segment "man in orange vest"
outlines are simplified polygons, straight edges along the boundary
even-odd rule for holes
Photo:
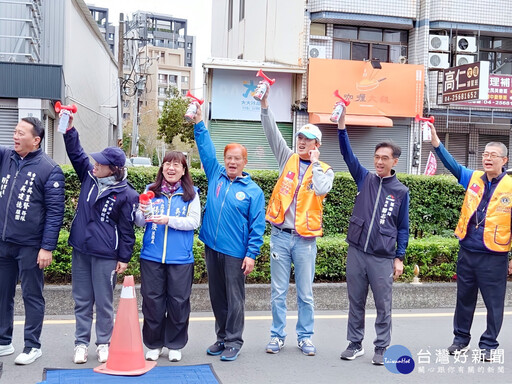
[[[463,353],[468,350],[471,337],[470,332],[477,300],[477,294],[479,289],[487,309],[487,328],[480,338],[479,345],[482,360],[492,361],[498,346],[497,339],[503,320],[507,275],[512,273],[512,261],[508,263],[508,254],[511,248],[512,198],[512,178],[506,175],[504,167],[508,161],[506,145],[499,142],[489,142],[482,154],[482,164],[484,171],[475,171],[458,164],[440,141],[433,124],[429,123],[432,133],[432,144],[437,154],[445,166],[466,190],[460,217],[455,233],[459,240],[460,246],[457,263],[457,299],[454,317],[454,342],[447,350],[451,355]]]
[[[294,274],[297,293],[298,319],[296,327],[298,346],[306,356],[315,356],[316,349],[311,340],[314,330],[314,305],[312,285],[315,273],[316,247],[316,237],[322,236],[322,222],[323,200],[332,187],[334,173],[329,165],[319,161],[322,132],[313,124],[305,124],[297,133],[296,154],[288,147],[277,126],[268,103],[269,90],[267,86],[267,91],[261,102],[261,116],[263,128],[273,153],[279,165],[280,174],[267,207],[266,220],[272,224],[271,239],[271,297],[272,317],[271,338],[266,348],[267,353],[277,353],[284,347],[286,319],[286,302],[292,262],[294,266]]]

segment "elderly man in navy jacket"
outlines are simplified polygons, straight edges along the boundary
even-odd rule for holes
[[[21,282],[25,311],[24,351],[15,358],[15,363],[23,365],[32,363],[42,355],[40,339],[45,309],[45,303],[43,295],[43,269],[52,263],[52,251],[56,248],[59,232],[63,221],[65,196],[64,191],[65,178],[60,168],[39,146],[44,137],[44,128],[40,120],[31,117],[21,119],[14,131],[14,149],[0,146],[0,285],[0,357],[14,353],[12,342],[15,288],[19,277]]]

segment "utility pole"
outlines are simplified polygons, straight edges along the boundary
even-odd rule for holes
[[[119,17],[118,40],[118,84],[119,88],[118,103],[118,130],[117,145],[122,146],[123,130],[123,103],[122,103],[124,72],[124,14],[120,13]]]

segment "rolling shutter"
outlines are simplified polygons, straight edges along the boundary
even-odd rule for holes
[[[224,120],[214,120],[210,122],[210,133],[216,149],[217,160],[224,165],[223,157],[224,147],[228,144],[234,142],[240,143],[246,147],[248,152],[248,163],[245,169],[267,169],[278,170],[278,165],[268,143],[262,127],[261,122],[238,121]],[[279,129],[290,148],[292,144],[293,127],[291,123],[277,123]]]
[[[407,155],[410,131],[408,126],[396,126],[388,128],[378,127],[348,126],[348,132],[351,146],[353,151],[363,166],[371,172],[375,170],[373,159],[376,144],[383,141],[391,140],[396,144],[400,146],[402,150],[402,154],[396,167],[394,168],[397,172],[406,173],[408,168],[409,160]],[[330,165],[335,172],[342,171],[349,171],[340,153],[337,127],[330,125],[318,125],[322,132],[322,144],[320,148],[320,160]]]
[[[458,163],[464,166],[468,167],[468,158],[469,134],[465,133],[452,133],[438,132],[439,139]],[[423,175],[430,150],[436,156],[437,164],[437,169],[436,174],[451,174],[449,170],[445,168],[438,156],[436,155],[435,151],[430,142],[425,141],[422,145],[421,167],[420,172]]]
[[[0,108],[0,145],[9,146],[13,146],[13,134],[16,126],[18,122],[18,109]]]

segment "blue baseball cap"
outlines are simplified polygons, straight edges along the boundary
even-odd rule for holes
[[[89,154],[98,164],[107,165],[111,165],[116,166],[121,168],[125,166],[126,158],[125,154],[123,150],[117,147],[106,147],[103,151]]]

